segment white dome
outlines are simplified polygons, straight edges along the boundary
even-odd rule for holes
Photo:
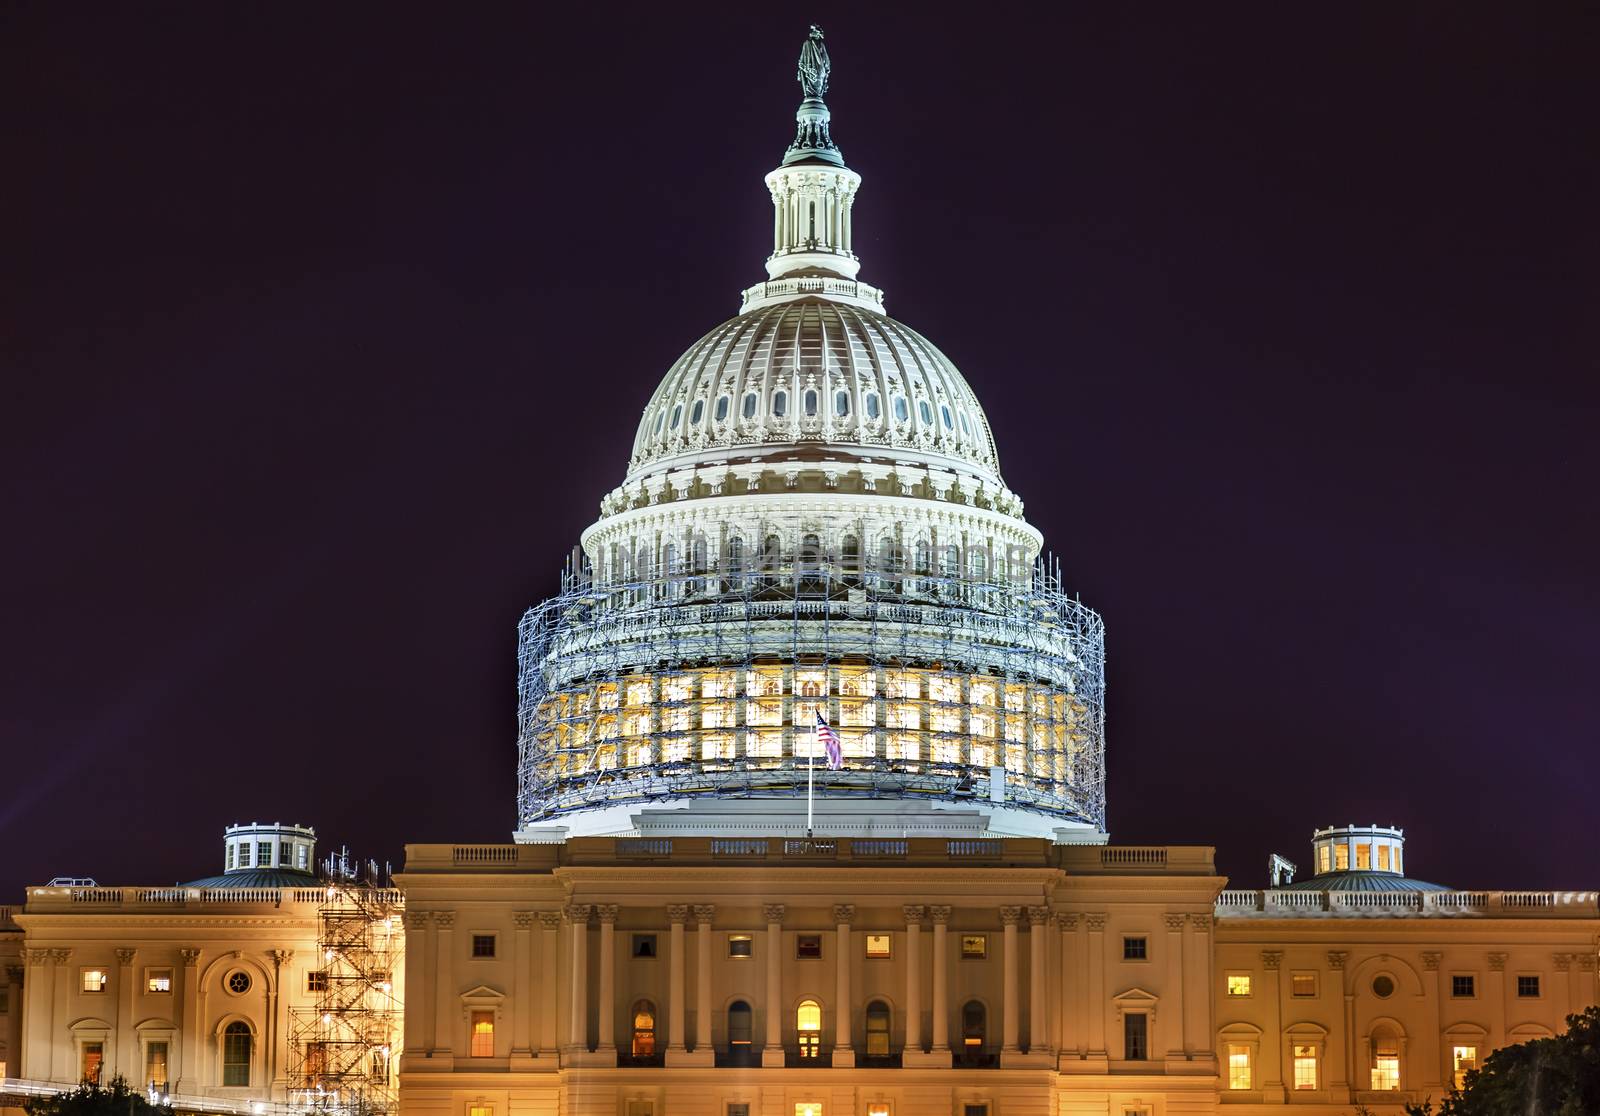
[[[924,336],[879,312],[822,297],[802,297],[752,309],[712,329],[674,364],[646,408],[637,433],[628,479],[710,460],[729,462],[769,459],[800,446],[814,459],[848,460],[866,457],[931,462],[1000,485],[998,463],[990,428],[975,395],[951,362]]]

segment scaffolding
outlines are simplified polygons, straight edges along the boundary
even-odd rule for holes
[[[812,729],[819,711],[843,738],[844,768],[818,773],[818,795],[857,799],[996,800],[984,787],[996,788],[1006,805],[1104,833],[1104,626],[1097,613],[1063,591],[1058,567],[1046,557],[1013,579],[993,562],[905,562],[892,551],[875,560],[837,561],[802,549],[759,555],[753,563],[704,561],[697,546],[689,563],[661,562],[648,576],[598,578],[581,557],[563,572],[560,593],[526,612],[519,627],[519,823],[556,824],[573,811],[705,796],[734,798],[803,796],[816,751]]]
[[[402,1024],[401,1004],[394,988],[404,946],[402,893],[386,884],[387,872],[370,862],[363,872],[342,852],[324,862],[319,924],[320,968],[307,973],[308,991],[315,995],[314,1006],[292,1010],[288,1099],[292,1107],[344,1116],[374,1116],[398,1112],[396,1059]]]

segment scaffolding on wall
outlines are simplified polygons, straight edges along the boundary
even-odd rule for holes
[[[289,1101],[294,1107],[346,1116],[374,1116],[398,1112],[397,1054],[401,1038],[402,1012],[394,980],[402,960],[404,941],[402,892],[387,885],[386,872],[370,861],[364,871],[342,851],[323,863],[323,897],[319,912],[320,967],[307,973],[308,990],[315,998],[314,1006],[292,1009],[289,1051]]]
[[[581,563],[564,572],[560,593],[525,613],[519,628],[519,824],[557,824],[571,811],[704,796],[735,798],[804,796],[817,709],[846,737],[844,769],[820,773],[816,792],[823,797],[972,801],[984,783],[1002,786],[1005,804],[1104,833],[1104,626],[1098,614],[1062,591],[1059,571],[1042,559],[1021,582],[941,573],[895,561],[842,563],[792,554],[781,560],[746,568],[663,569],[651,576],[600,584]],[[717,706],[716,724],[704,719]]]

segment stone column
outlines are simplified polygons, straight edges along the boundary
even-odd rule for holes
[[[273,978],[269,996],[269,1033],[266,1066],[273,1096],[281,1096],[287,1084],[287,1015],[288,997],[283,994],[283,983],[294,955],[294,950],[274,949],[268,952],[273,962]]]
[[[567,908],[566,913],[570,933],[571,961],[569,976],[569,1019],[568,1046],[572,1053],[579,1055],[588,1052],[587,1027],[587,925],[591,909],[589,905],[573,903]]]
[[[1163,1005],[1162,1016],[1169,1021],[1165,1029],[1168,1033],[1168,1057],[1181,1060],[1187,1051],[1187,1039],[1183,1001],[1183,932],[1186,918],[1183,914],[1166,914],[1164,919],[1168,934],[1168,987],[1173,1000],[1170,1010]]]
[[[1061,913],[1056,916],[1061,932],[1061,979],[1058,987],[1060,1028],[1057,1046],[1063,1059],[1070,1055],[1083,1056],[1086,1052],[1084,1027],[1078,1011],[1083,998],[1082,951],[1079,947],[1080,917],[1074,913]]]
[[[852,953],[851,948],[851,926],[856,908],[849,904],[837,904],[832,907],[837,931],[835,1030],[832,1066],[848,1068],[855,1065],[852,1037],[853,1016],[851,990]]]
[[[903,910],[906,926],[905,971],[906,975],[904,1052],[908,1054],[919,1054],[924,1053],[921,1004],[920,928],[927,909],[920,905],[904,905]]]
[[[689,905],[667,905],[667,912],[670,924],[669,981],[669,1012],[668,1059],[686,1052],[685,953],[684,924],[689,915]]]
[[[1353,1023],[1353,995],[1346,986],[1344,970],[1348,952],[1340,950],[1329,950],[1327,954],[1330,981],[1336,988],[1343,1002],[1343,1015],[1340,1026],[1330,1034],[1330,1050],[1328,1060],[1330,1098],[1336,1103],[1349,1103],[1354,1075]],[[1331,1049],[1336,1039],[1338,1047],[1338,1056],[1334,1056]]]
[[[1424,1088],[1435,1094],[1443,1091],[1443,1073],[1453,1073],[1453,1066],[1446,1067],[1444,1061],[1449,1052],[1443,1049],[1440,1022],[1440,1014],[1444,992],[1443,985],[1444,975],[1441,969],[1442,951],[1424,951],[1421,955],[1424,972],[1422,987],[1427,1003],[1428,1026],[1423,1039],[1423,1046],[1432,1045],[1432,1058],[1424,1050],[1423,1055],[1425,1067]],[[1492,996],[1486,987],[1486,994]]]
[[[538,915],[542,931],[541,963],[542,967],[539,993],[540,1013],[539,1042],[539,1056],[543,1058],[558,1054],[559,1044],[558,1032],[559,1000],[557,992],[559,963],[559,933],[561,914],[557,911],[540,911]]]
[[[197,947],[179,950],[184,963],[183,978],[183,1008],[178,1024],[180,1029],[181,1061],[180,1067],[181,1077],[172,1088],[172,1092],[183,1094],[199,1093],[203,1082],[201,1055],[203,1022],[200,1016],[200,983],[199,963],[202,953]]]
[[[766,1035],[762,1056],[762,1066],[782,1067],[784,1063],[781,1028],[783,1009],[781,994],[781,947],[782,925],[785,909],[783,904],[764,904],[763,911],[767,926],[766,943],[766,1003],[765,1007]]]
[[[433,990],[434,1020],[433,1052],[436,1059],[441,1051],[452,1058],[456,1053],[458,1033],[464,1033],[465,1029],[460,1020],[459,990],[455,987],[454,964],[453,928],[456,915],[454,911],[433,911],[432,916],[435,945],[435,978]]]
[[[1105,1030],[1106,1015],[1105,974],[1106,957],[1103,933],[1107,918],[1107,914],[1090,914],[1085,916],[1085,925],[1087,930],[1088,990],[1086,1009],[1088,1013],[1088,1039],[1090,1056],[1100,1059],[1108,1057]]]
[[[697,921],[696,1032],[695,1051],[709,1060],[713,1053],[712,1038],[713,1010],[711,1004],[711,979],[712,955],[711,924],[715,909],[714,905],[696,905],[692,910]]]
[[[1263,972],[1261,995],[1267,1007],[1265,1026],[1260,1048],[1259,1086],[1263,1091],[1266,1103],[1284,1103],[1284,1086],[1282,1078],[1283,1029],[1280,984],[1280,968],[1283,955],[1283,950],[1262,950],[1260,956]]]
[[[614,927],[619,911],[617,904],[596,905],[595,911],[600,921],[599,958],[600,964],[598,988],[598,1019],[597,1052],[614,1054],[616,1049],[615,1034],[615,960]]]
[[[532,931],[535,915],[532,911],[514,911],[513,916],[515,944],[513,962],[513,976],[514,996],[512,1007],[512,1034],[511,1057],[514,1061],[533,1057],[532,1018],[534,1006],[532,1002]]]
[[[7,1070],[14,1076],[43,1080],[49,1080],[53,1071],[51,1056],[54,1031],[51,1002],[53,979],[50,949],[24,948],[23,955],[26,970],[24,987],[28,998],[25,1010],[18,1012],[18,1003],[13,993],[11,1019],[19,1022],[24,1015],[29,1023],[25,1030],[17,1026],[25,1045],[20,1051],[21,1065],[18,1071]]]
[[[1555,981],[1556,987],[1550,990],[1553,1002],[1560,1006],[1560,1017],[1564,1020],[1566,1016],[1578,1011],[1574,994],[1574,980],[1572,976],[1572,965],[1573,955],[1569,953],[1554,953],[1552,956],[1553,966],[1557,975]]]
[[[51,1037],[51,1044],[57,1052],[53,1077],[56,1081],[73,1082],[78,1080],[80,1069],[76,1064],[78,1054],[71,1036],[65,1030],[70,1016],[68,1007],[73,973],[70,963],[73,952],[71,948],[52,949],[52,1016],[54,1027]]]
[[[1192,1061],[1205,1060],[1215,1066],[1216,1056],[1213,1037],[1216,1033],[1215,1005],[1214,952],[1210,939],[1215,919],[1212,913],[1188,915],[1189,930],[1185,946],[1185,966],[1188,979],[1186,998],[1190,1022],[1185,1031],[1190,1038],[1190,1048],[1187,1058]],[[1203,1043],[1198,1036],[1205,1036]]]
[[[419,910],[406,910],[403,922],[406,928],[404,961],[406,982],[405,986],[408,1003],[404,1016],[403,1050],[408,1053],[424,1054],[432,1048],[431,1034],[433,1018],[428,993],[431,974],[428,965],[429,928],[430,920],[427,912]]]
[[[1002,1055],[1019,1053],[1019,1002],[1020,990],[1019,982],[1018,927],[1022,912],[1021,906],[1001,906],[999,912],[1003,926],[1003,962]]]
[[[22,998],[25,969],[21,966],[6,966],[5,981],[9,1011],[6,1017],[6,1046],[8,1054],[7,1076],[20,1078],[25,1076],[22,1022],[25,1011]],[[23,952],[25,958],[28,951]]]
[[[1029,1040],[1028,1049],[1030,1053],[1043,1054],[1049,1050],[1048,1022],[1046,1014],[1047,1000],[1047,961],[1046,948],[1050,913],[1047,907],[1029,907],[1027,912],[1030,928],[1029,1021]]]
[[[136,1090],[143,1089],[143,1067],[136,1064],[137,1056],[133,1026],[133,1009],[135,982],[133,966],[137,951],[132,948],[117,948],[116,953],[118,961],[117,988],[117,1008],[113,1051],[107,1051],[107,1064],[114,1067],[112,1073],[121,1075]],[[105,1079],[109,1082],[110,1074]]]
[[[1505,966],[1508,956],[1507,952],[1489,952],[1487,956],[1490,973],[1487,983],[1489,1022],[1488,1047],[1497,1050],[1505,1041],[1505,1011],[1507,978],[1505,974]]]
[[[948,906],[928,906],[927,911],[933,922],[933,993],[931,1034],[932,1040],[931,1052],[948,1054],[950,1049],[948,1038],[949,1011],[948,1006],[948,979],[947,924],[952,908]]]

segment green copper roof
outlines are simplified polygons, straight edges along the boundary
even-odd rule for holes
[[[1447,887],[1387,872],[1364,870],[1350,870],[1323,873],[1310,878],[1283,885],[1274,890],[1286,891],[1387,892],[1447,891]]]
[[[317,878],[312,874],[291,869],[273,868],[238,870],[187,882],[179,886],[203,888],[306,888],[319,886]]]

